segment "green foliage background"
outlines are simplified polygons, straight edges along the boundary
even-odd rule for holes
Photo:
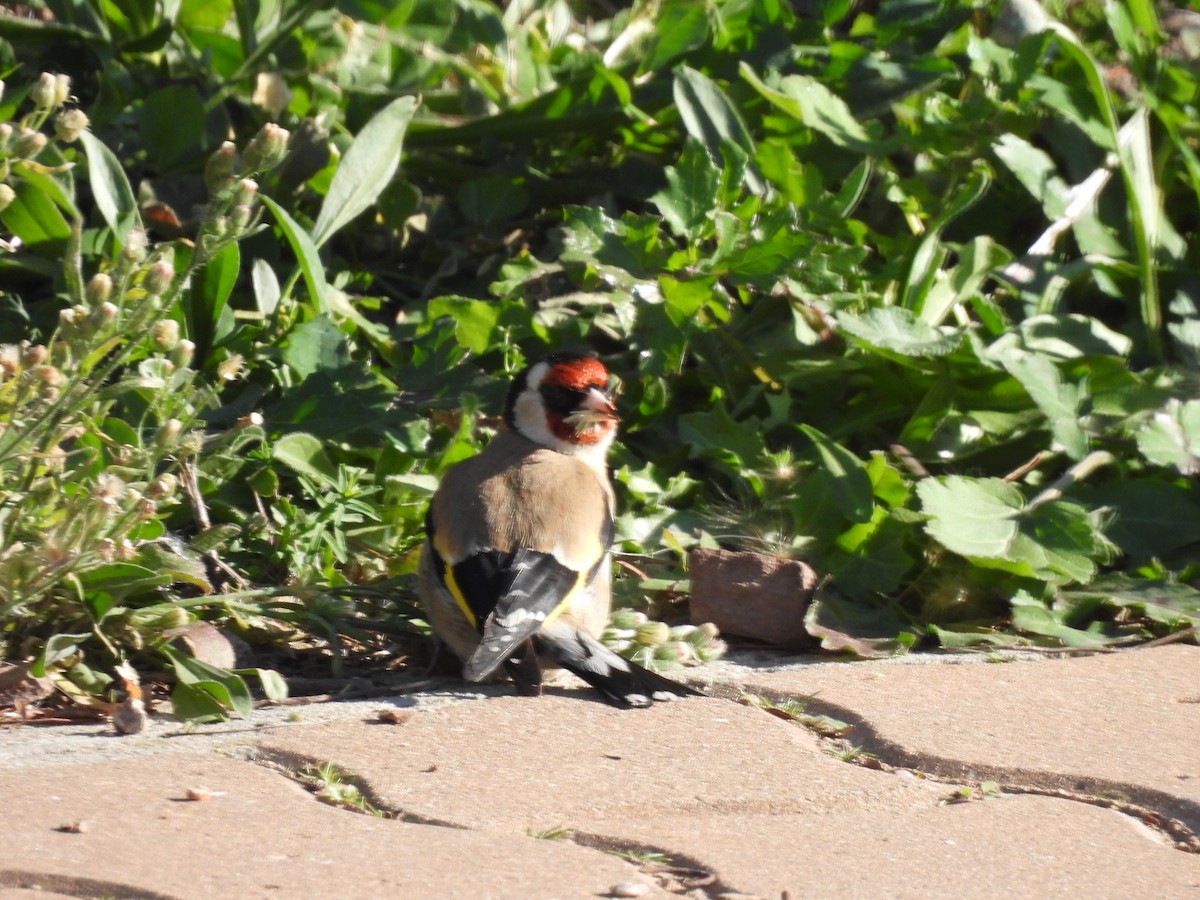
[[[325,637],[333,653],[416,630],[410,583],[425,505],[441,472],[485,443],[508,376],[550,348],[589,347],[620,377],[625,439],[613,462],[623,510],[617,530],[632,573],[617,581],[620,604],[644,609],[663,592],[686,591],[685,553],[695,545],[745,547],[803,558],[830,579],[810,614],[809,630],[833,649],[850,633],[860,651],[1027,641],[1095,647],[1169,633],[1200,621],[1195,549],[1200,538],[1200,431],[1196,28],[1142,0],[1084,3],[657,1],[622,6],[561,0],[364,2],[64,0],[33,5],[31,17],[0,16],[5,175],[13,196],[0,215],[9,248],[0,254],[0,327],[5,341],[44,344],[65,380],[88,391],[25,391],[41,361],[18,360],[0,383],[0,548],[0,647],[82,698],[104,692],[111,663],[127,657],[176,669],[181,707],[194,719],[246,707],[240,675],[204,670],[165,641],[163,625],[216,617],[256,642]],[[91,134],[32,150],[17,139],[52,122],[32,92],[42,71],[67,74]],[[148,265],[166,257],[180,273],[146,317],[177,322],[190,359],[133,322]],[[91,303],[84,286],[97,271],[117,276],[118,318],[68,342],[59,313]],[[79,517],[85,499],[108,501],[96,480],[118,470],[135,506],[166,473],[182,484],[140,515]],[[280,165],[255,165],[247,142],[270,121],[292,133]],[[151,232],[150,256],[134,265],[126,248],[142,226]],[[241,168],[218,172],[224,140],[242,147]],[[236,178],[259,172],[252,192]]]

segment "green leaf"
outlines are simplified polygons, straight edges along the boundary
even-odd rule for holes
[[[70,237],[70,226],[55,202],[46,192],[27,180],[21,179],[10,184],[16,196],[0,214],[0,221],[28,248],[58,256]]]
[[[363,128],[353,141],[337,168],[312,231],[312,243],[318,249],[335,233],[373,204],[391,181],[399,165],[404,137],[417,105],[415,97],[401,97],[379,111]]]
[[[191,585],[208,594],[213,589],[209,579],[207,566],[197,553],[188,551],[178,552],[170,542],[150,541],[139,547],[137,559],[140,564],[156,574],[163,584],[178,583]],[[193,544],[193,550],[199,549]]]
[[[299,264],[311,297],[315,302],[319,312],[329,313],[333,305],[333,288],[328,284],[323,266],[316,246],[308,235],[282,207],[268,196],[260,194],[260,200],[274,215],[277,223],[290,244]]]
[[[1023,591],[1019,591],[1012,599],[1012,625],[1019,630],[1056,639],[1066,646],[1080,648],[1095,649],[1111,645],[1114,641],[1097,630],[1081,630],[1067,625],[1063,620],[1061,611],[1057,613],[1049,608],[1041,601],[1031,597]]]
[[[716,206],[718,185],[721,175],[704,149],[695,139],[689,138],[676,166],[671,166],[666,169],[667,188],[656,193],[649,199],[658,207],[674,233],[682,237],[695,238]]]
[[[175,718],[183,722],[202,723],[224,721],[228,719],[227,708],[209,691],[204,689],[203,685],[177,681],[171,695],[172,711]]]
[[[823,590],[816,593],[805,615],[805,630],[820,641],[822,649],[833,652],[846,652],[861,658],[878,658],[906,653],[915,644],[915,637],[908,629],[896,606],[875,607],[840,596],[835,591]]]
[[[88,158],[88,179],[97,207],[101,214],[120,242],[124,242],[131,229],[141,224],[136,199],[122,166],[111,150],[89,131],[85,130],[80,135],[79,139]]]
[[[962,341],[961,332],[956,330],[941,330],[928,322],[918,319],[911,310],[900,307],[891,306],[873,308],[858,316],[844,311],[836,314],[838,324],[846,333],[868,346],[910,357],[941,357],[952,353]]]
[[[1004,367],[1018,380],[1047,419],[1053,435],[1072,459],[1081,460],[1088,452],[1089,440],[1078,420],[1085,393],[1082,387],[1064,381],[1056,365],[1048,357],[1038,354],[1012,351],[1003,358]]]
[[[831,477],[831,493],[838,510],[851,522],[861,523],[870,521],[874,510],[874,494],[871,480],[862,461],[848,450],[818,430],[803,423],[799,429],[813,441],[823,468]]]
[[[997,478],[974,478],[952,475],[923,479],[915,486],[923,511],[930,518],[925,527],[927,532],[951,551],[969,558],[1007,559],[1019,533],[1019,516],[1024,508],[1024,497],[1014,485]]]
[[[190,302],[183,304],[189,335],[196,345],[196,359],[201,365],[206,361],[217,339],[222,316],[237,280],[240,267],[240,252],[238,243],[230,243],[216,252],[205,265],[193,273],[190,296]]]
[[[226,711],[231,712],[242,718],[248,718],[252,711],[252,699],[244,680],[234,673],[194,658],[169,645],[159,648],[172,664],[179,685],[206,694],[220,706],[223,719]],[[208,704],[193,695],[187,699],[201,709]],[[210,708],[207,715],[213,714]]]
[[[957,249],[958,263],[940,279],[936,279],[917,306],[918,315],[921,320],[934,325],[940,325],[956,306],[969,301],[977,295],[987,278],[1013,259],[1010,253],[987,236],[977,236]]]
[[[758,77],[747,63],[741,62],[738,72],[762,96],[778,108],[810,128],[823,134],[838,146],[865,155],[877,155],[882,149],[879,143],[855,116],[846,103],[815,78],[803,75],[788,75],[780,80],[778,89],[771,88]]]
[[[1059,174],[1057,166],[1049,155],[1023,138],[1013,134],[1004,134],[999,137],[991,149],[1043,208],[1047,217],[1052,220],[1060,218],[1067,208],[1069,187]]]
[[[52,635],[47,641],[42,653],[30,669],[30,674],[35,677],[44,677],[47,671],[58,663],[73,656],[78,652],[80,645],[94,636],[90,633],[61,633]]]
[[[709,33],[709,12],[705,6],[692,0],[667,0],[662,5],[655,23],[654,42],[639,64],[638,73],[652,73],[664,70],[676,58],[704,45]]]
[[[158,171],[171,170],[191,157],[198,157],[201,151],[204,134],[205,112],[204,106],[195,88],[176,85],[160,89],[146,97],[137,113],[139,142]]]
[[[694,319],[696,315],[713,297],[713,293],[716,282],[716,278],[705,278],[683,281],[664,275],[659,280],[659,287],[663,295],[665,310],[672,323],[681,328]]]
[[[1142,478],[1127,478],[1097,486],[1078,489],[1074,492],[1092,508],[1107,508],[1113,518],[1106,529],[1106,536],[1137,562],[1166,555],[1192,544],[1200,544],[1200,498],[1195,487]]]
[[[529,201],[528,192],[518,180],[502,174],[491,174],[465,182],[458,190],[457,201],[465,217],[475,224],[483,226],[497,225],[507,221],[525,210]]]
[[[283,361],[303,379],[320,370],[332,371],[350,363],[350,351],[347,337],[328,315],[320,315],[295,328],[288,337],[283,350]]]
[[[276,670],[259,668],[241,670],[235,670],[235,674],[242,676],[252,676],[258,678],[264,694],[267,699],[275,701],[285,700],[289,695],[289,688],[283,677]]]
[[[723,456],[730,455],[735,465],[751,466],[763,453],[762,436],[755,422],[738,422],[731,417],[723,404],[717,402],[710,411],[690,413],[680,416],[678,420],[679,436],[682,442],[691,446],[693,455],[698,451],[711,451]]]
[[[268,262],[260,258],[254,261],[251,270],[251,276],[257,308],[265,316],[270,316],[276,309],[281,298],[281,291],[279,283],[274,271]]]
[[[1087,586],[1063,591],[1060,595],[1064,605],[1074,602],[1099,601],[1109,606],[1129,610],[1171,627],[1200,626],[1200,591],[1190,585],[1154,580],[1137,579],[1115,572]]]
[[[306,476],[327,487],[333,487],[337,484],[336,467],[329,459],[320,440],[313,435],[302,432],[294,432],[280,438],[271,448],[272,459],[282,463],[302,475]]]
[[[179,25],[188,29],[201,29],[209,31],[220,31],[227,21],[233,10],[233,0],[181,0],[176,20]]]
[[[146,565],[142,552],[138,552],[139,564],[127,563],[110,563],[91,570],[81,575],[80,580],[87,591],[102,591],[111,593],[118,599],[134,594],[170,584],[172,579],[168,573],[160,572]]]
[[[1176,468],[1182,474],[1193,475],[1200,471],[1200,400],[1189,400],[1184,403],[1172,398],[1166,406],[1135,432],[1138,449],[1150,463]]]
[[[731,142],[740,148],[750,160],[755,156],[754,142],[736,107],[718,85],[702,73],[686,66],[678,66],[674,73],[674,100],[688,133],[703,144],[713,161],[723,161],[721,149],[723,141]],[[746,182],[751,191],[759,195],[765,191],[766,185],[754,167],[750,166],[746,173]]]
[[[500,319],[500,308],[498,304],[464,297],[452,296],[435,298],[429,303],[427,315],[430,323],[443,316],[448,316],[453,319],[455,337],[460,345],[474,353],[483,354],[491,344],[492,336]]]

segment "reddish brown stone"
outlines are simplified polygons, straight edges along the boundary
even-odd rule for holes
[[[753,552],[698,549],[693,551],[690,558],[691,592],[690,607],[692,621],[696,623],[713,622],[721,632],[759,640],[774,646],[795,648],[814,647],[815,642],[805,629],[805,615],[818,581],[815,571],[803,562]]]

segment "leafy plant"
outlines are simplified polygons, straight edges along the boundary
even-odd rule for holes
[[[1145,0],[1047,4],[1019,22],[1005,4],[791,5],[759,0],[639,3],[618,10],[551,0],[366,3],[178,4],[136,10],[55,0],[36,18],[0,17],[0,54],[12,84],[0,100],[3,376],[0,635],[6,656],[78,676],[80,698],[104,693],[105,670],[122,657],[178,669],[167,635],[194,615],[215,619],[257,644],[315,643],[339,672],[348,652],[387,653],[423,627],[409,591],[426,503],[443,471],[489,438],[507,377],[550,347],[591,347],[620,375],[624,438],[614,460],[621,567],[611,642],[650,665],[701,661],[723,648],[710,632],[669,627],[686,599],[688,550],[722,544],[802,557],[827,578],[807,627],[829,647],[869,652],[1024,641],[1099,647],[1182,631],[1200,619],[1195,550],[1200,538],[1196,212],[1200,196],[1194,73],[1187,44]],[[239,682],[194,673],[200,716],[245,709]],[[292,133],[285,156],[272,122]]]

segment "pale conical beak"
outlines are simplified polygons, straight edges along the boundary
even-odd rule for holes
[[[578,408],[565,417],[565,422],[575,430],[576,434],[581,436],[598,432],[605,429],[609,424],[619,421],[619,417],[611,400],[604,392],[592,387],[585,394]]]
[[[590,388],[585,395],[581,409],[588,411],[597,419],[619,421],[619,417],[612,401],[608,395],[596,388]]]

